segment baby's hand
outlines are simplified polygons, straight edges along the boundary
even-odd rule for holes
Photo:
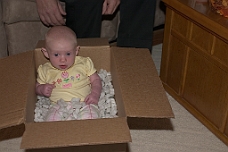
[[[98,94],[94,93],[90,93],[85,99],[85,103],[88,104],[93,104],[97,105],[100,97]]]
[[[38,89],[41,94],[42,95],[48,97],[50,97],[53,89],[55,88],[55,85],[53,84],[40,84],[38,87]]]

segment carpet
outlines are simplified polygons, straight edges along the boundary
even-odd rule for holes
[[[132,138],[132,142],[128,144],[128,152],[228,152],[228,147],[213,134],[203,125],[186,110],[176,101],[172,97],[167,94],[169,100],[176,118],[170,119],[150,119],[150,126],[144,129],[132,129],[130,130]],[[0,152],[26,152],[28,151],[18,148],[20,147],[21,137],[16,138],[1,140],[0,145]],[[139,126],[133,126],[131,128],[136,128]],[[20,136],[20,132],[16,132],[19,134]]]

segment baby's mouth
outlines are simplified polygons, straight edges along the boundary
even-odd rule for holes
[[[67,65],[60,65],[58,66],[62,69],[66,69],[67,67]]]

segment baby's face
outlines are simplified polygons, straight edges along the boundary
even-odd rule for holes
[[[65,42],[60,42],[62,43],[57,43],[49,45],[49,47],[47,47],[47,50],[50,61],[53,66],[58,69],[64,71],[71,67],[74,64],[75,60],[75,56],[77,55],[78,51],[78,47],[74,45],[71,44],[73,43]]]

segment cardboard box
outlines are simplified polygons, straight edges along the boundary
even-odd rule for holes
[[[131,141],[130,131],[127,122],[127,118],[170,118],[174,117],[172,110],[151,57],[149,50],[145,49],[128,48],[110,47],[106,39],[79,39],[79,44],[81,47],[79,55],[84,56],[89,56],[93,61],[97,70],[104,69],[111,72],[115,91],[115,95],[118,111],[118,118],[113,118],[90,120],[80,120],[56,122],[44,122],[34,123],[34,112],[35,104],[37,100],[35,92],[36,72],[38,65],[47,61],[40,50],[44,45],[44,41],[39,42],[35,51],[30,51],[5,58],[0,59],[0,70],[2,74],[0,76],[0,99],[1,104],[0,117],[0,129],[25,123],[25,131],[22,138],[21,148],[25,149],[44,148],[78,146],[93,145],[121,145]]]

